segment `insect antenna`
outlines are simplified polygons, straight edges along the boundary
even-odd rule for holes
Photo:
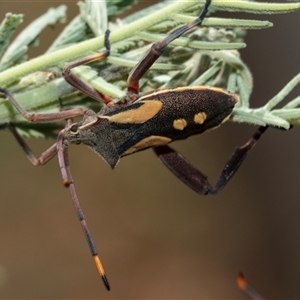
[[[178,38],[187,31],[197,26],[201,25],[202,22],[206,16],[208,12],[209,7],[211,3],[211,0],[206,0],[206,1],[202,10],[199,16],[193,21],[179,28],[173,32],[163,40],[166,45],[165,44],[164,48],[170,43],[174,40]]]
[[[107,277],[106,277],[104,268],[102,264],[98,255],[98,252],[94,243],[86,222],[80,203],[76,193],[74,184],[69,164],[68,155],[68,147],[64,144],[64,140],[65,128],[58,134],[57,147],[57,153],[63,181],[64,186],[68,187],[77,216],[79,220],[85,236],[96,266],[98,272],[102,278],[103,282],[105,286],[108,291],[110,290],[110,286]]]
[[[161,55],[166,47],[173,41],[178,38],[187,31],[195,27],[200,25],[206,16],[208,12],[210,4],[211,4],[211,0],[206,0],[203,8],[199,16],[195,20],[190,23],[186,25],[182,26],[174,31],[162,40],[153,44],[152,45],[149,51],[137,64],[131,71],[128,78],[127,83],[127,99],[129,103],[134,101],[138,98],[139,94],[139,81],[142,77],[149,69],[153,64]]]

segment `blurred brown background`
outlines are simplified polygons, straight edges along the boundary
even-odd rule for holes
[[[112,292],[106,292],[96,271],[71,203],[68,190],[63,188],[56,158],[45,167],[34,168],[27,160],[12,137],[4,132],[0,132],[1,144],[0,168],[2,179],[0,185],[0,298],[154,298],[237,299],[248,298],[236,287],[235,276],[241,269],[252,284],[268,299],[300,299],[300,217],[300,158],[299,127],[288,132],[272,129],[268,131],[227,187],[216,197],[201,197],[185,186],[161,164],[150,150],[123,159],[113,173],[106,164],[87,148],[71,146],[70,151],[71,166],[77,189],[84,211],[112,287]],[[272,20],[275,26],[266,30],[248,32],[246,40],[248,47],[241,52],[256,80],[251,106],[261,106],[281,89],[300,70],[299,13],[273,16],[256,15],[255,18]],[[235,147],[245,142],[256,129],[252,126],[228,123],[218,130],[202,136],[174,144],[184,155],[210,177],[211,183],[215,181],[226,160]],[[60,5],[62,1],[40,2],[6,2],[0,1],[1,20],[6,12],[24,13],[26,24],[46,11],[48,7]],[[54,141],[31,140],[30,145],[38,155]],[[48,45],[63,26],[48,30],[41,36],[41,44]],[[69,21],[77,14],[76,1],[67,1]],[[299,95],[300,87],[292,95]],[[39,54],[31,51],[32,57]],[[151,4],[144,1],[142,5]]]

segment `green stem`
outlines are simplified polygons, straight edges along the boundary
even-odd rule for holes
[[[64,63],[86,55],[92,51],[96,51],[100,49],[104,46],[104,36],[88,40],[55,52],[40,56],[4,71],[0,75],[0,86],[6,85],[22,77],[39,70],[44,70],[56,66],[64,65]],[[199,0],[191,0],[189,1],[179,1],[168,6],[139,20],[133,22],[111,33],[110,40],[112,44],[132,36],[137,32],[148,28],[161,21],[166,19],[167,17],[180,11],[186,10],[196,4],[199,4]]]

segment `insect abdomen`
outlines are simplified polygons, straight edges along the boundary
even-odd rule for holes
[[[183,139],[195,134],[199,134],[218,126],[231,115],[232,111],[237,100],[237,96],[233,94],[218,88],[213,88],[203,87],[199,87],[189,88],[185,87],[154,93],[141,98],[141,101],[152,100],[158,100],[162,102],[163,106],[159,113],[149,121],[149,125],[155,128],[160,128],[160,132],[165,136],[172,138],[172,140]]]

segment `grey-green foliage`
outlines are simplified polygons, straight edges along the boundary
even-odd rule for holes
[[[23,19],[23,15],[21,14],[17,14],[7,13],[4,18],[0,25],[0,55],[2,55],[4,51],[5,51],[9,44],[10,39],[13,34],[20,23],[22,23]]]
[[[42,30],[46,27],[50,25],[54,25],[55,23],[60,22],[65,18],[66,7],[62,5],[55,9],[51,8],[43,15],[37,19],[25,28],[9,46],[1,58],[0,65],[0,71],[2,71],[13,65],[17,63],[21,60],[26,60],[27,57],[24,56],[28,50],[28,48],[31,44],[35,42],[36,39]]]
[[[107,22],[118,13],[131,6],[135,1],[105,1],[94,1],[88,0],[79,3],[79,15],[69,23],[45,53],[36,58],[18,65],[21,59],[26,61],[26,51],[45,26],[63,21],[65,17],[64,5],[50,10],[25,28],[13,42],[10,47],[6,47],[18,22],[9,21],[11,25],[0,26],[0,49],[7,49],[1,59],[1,66],[3,71],[0,75],[0,87],[8,87],[26,110],[37,112],[53,112],[61,110],[58,99],[62,99],[65,109],[77,106],[99,108],[99,104],[76,91],[60,77],[60,70],[66,62],[99,50],[104,46],[103,34],[108,27],[111,31],[110,40],[112,47],[111,55],[105,60],[89,66],[82,66],[74,69],[74,73],[100,91],[117,99],[124,99],[128,72],[149,49],[149,43],[158,41],[165,37],[167,32],[180,25],[192,21],[199,12],[204,1],[195,0],[174,2],[164,1],[112,23]],[[233,1],[213,0],[209,17],[204,20],[202,26],[186,34],[167,47],[162,57],[140,81],[141,92],[159,88],[184,85],[206,85],[222,87],[239,94],[241,100],[235,109],[232,117],[232,121],[245,122],[261,125],[272,125],[287,128],[292,124],[299,124],[299,99],[296,99],[281,109],[274,109],[274,105],[283,100],[288,92],[299,83],[300,74],[288,84],[286,88],[263,107],[258,109],[251,109],[249,103],[252,87],[252,76],[239,54],[238,49],[245,47],[244,38],[246,30],[270,28],[272,23],[268,21],[235,19],[231,18],[217,18],[212,16],[217,10],[240,11],[252,13],[283,13],[300,10],[300,3],[264,3],[240,0]],[[50,125],[32,124],[26,123],[21,115],[5,100],[0,100],[0,125],[11,121],[20,129],[23,136],[52,137],[55,130],[64,125],[59,123]],[[18,16],[20,24],[23,16]],[[4,20],[2,24],[9,23]]]
[[[106,1],[107,5],[107,15],[109,19],[114,17],[123,12],[137,2],[137,0],[108,0]]]

